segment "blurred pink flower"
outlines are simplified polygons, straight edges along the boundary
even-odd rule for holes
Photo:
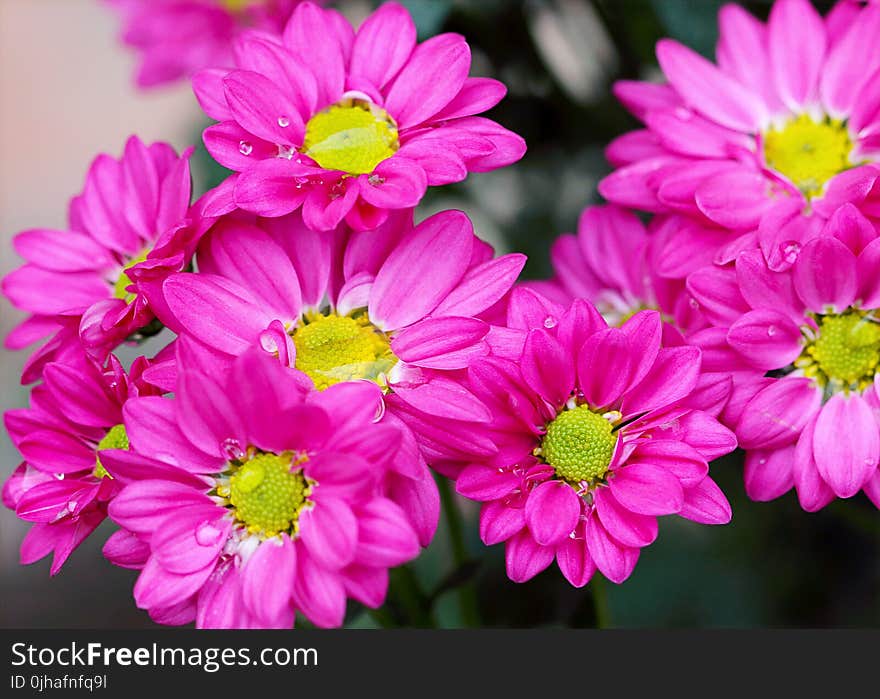
[[[31,229],[14,237],[14,246],[27,263],[2,279],[2,291],[16,307],[32,314],[12,331],[4,342],[9,349],[21,349],[52,333],[57,336],[30,361],[35,371],[25,370],[25,380],[38,378],[40,364],[50,361],[58,350],[77,343],[75,336],[78,331],[86,348],[102,362],[110,351],[128,338],[155,332],[156,316],[162,312],[161,298],[150,293],[152,286],[169,274],[184,269],[191,261],[199,228],[187,218],[190,205],[191,181],[188,160],[191,150],[179,157],[167,143],[144,144],[135,136],[131,136],[119,161],[108,155],[99,155],[91,165],[82,193],[70,201],[68,230]]]
[[[663,85],[628,81],[617,82],[614,93],[647,128],[626,134],[608,146],[608,157],[619,169],[600,183],[601,194],[616,204],[657,213],[676,214],[689,231],[671,240],[660,256],[673,255],[687,243],[694,257],[713,257],[720,263],[731,261],[739,250],[759,246],[774,271],[789,267],[801,247],[843,203],[855,202],[876,226],[880,220],[880,77],[880,54],[875,49],[880,28],[880,7],[840,2],[824,20],[807,0],[776,0],[766,26],[733,3],[721,9],[717,66],[674,40],[662,40],[657,47],[657,58],[669,83]]]
[[[759,251],[744,251],[732,266],[708,267],[690,277],[687,285],[715,327],[693,336],[693,342],[704,346],[714,366],[732,373],[735,389],[723,419],[735,429],[741,447],[747,450],[745,477],[746,491],[754,500],[772,500],[795,487],[802,507],[811,512],[822,508],[835,497],[850,498],[861,490],[880,508],[880,373],[880,239],[871,224],[851,205],[846,205],[828,220],[822,234],[806,243],[792,267],[783,273],[772,271]]]
[[[727,384],[701,384],[700,350],[691,346],[661,347],[661,319],[656,311],[639,311],[619,327],[609,328],[596,309],[580,299],[563,309],[527,289],[518,289],[510,301],[508,324],[526,337],[518,361],[500,357],[478,358],[468,369],[467,386],[489,409],[493,421],[481,431],[498,447],[494,454],[474,458],[456,474],[456,488],[462,495],[484,503],[480,519],[480,536],[487,545],[506,542],[507,575],[521,583],[545,569],[555,558],[563,574],[575,587],[585,585],[597,569],[618,584],[630,576],[641,550],[657,537],[657,516],[675,514],[702,523],[725,524],[731,517],[728,501],[708,475],[708,462],[734,449],[736,438],[713,417],[726,401]]]
[[[235,40],[236,70],[210,69],[194,77],[194,90],[205,112],[220,123],[205,130],[204,139],[208,151],[222,165],[238,173],[225,183],[225,200],[218,197],[212,214],[228,212],[234,205],[263,216],[280,216],[301,208],[305,225],[314,230],[332,230],[344,219],[353,229],[362,230],[378,227],[392,210],[414,207],[422,199],[427,187],[461,181],[470,173],[492,170],[518,161],[526,151],[523,139],[488,119],[476,116],[500,102],[506,87],[493,79],[468,77],[471,62],[469,46],[460,34],[440,34],[416,46],[416,28],[407,10],[395,3],[385,3],[355,31],[339,13],[306,2],[297,7],[280,38],[256,31],[244,34]]]
[[[299,0],[103,0],[118,12],[124,24],[122,41],[140,54],[140,63],[136,77],[137,84],[144,89],[189,77],[202,68],[233,64],[232,42],[235,36],[244,29],[255,28],[279,33]]]
[[[2,501],[23,520],[35,523],[21,545],[21,563],[30,564],[54,552],[51,574],[56,574],[72,552],[105,518],[109,501],[119,492],[119,483],[108,474],[101,461],[102,450],[127,448],[128,443],[122,417],[122,407],[129,396],[158,394],[158,390],[142,381],[141,374],[148,364],[142,357],[134,362],[130,374],[126,374],[114,356],[104,371],[81,352],[62,363],[48,363],[45,369],[45,382],[33,389],[30,408],[9,410],[4,416],[7,432],[25,460],[4,484]]]
[[[420,539],[403,510],[389,496],[384,475],[395,467],[394,454],[402,440],[399,427],[381,420],[382,391],[372,382],[344,383],[317,393],[302,374],[289,370],[260,350],[251,349],[235,360],[230,372],[216,372],[210,365],[194,366],[180,360],[179,383],[174,399],[146,397],[129,401],[124,412],[132,450],[106,453],[106,466],[125,487],[110,506],[110,516],[126,530],[113,536],[104,553],[119,565],[142,569],[134,590],[135,602],[161,624],[195,623],[199,628],[290,628],[298,611],[322,628],[342,625],[348,596],[374,608],[384,603],[389,569],[417,556]]]

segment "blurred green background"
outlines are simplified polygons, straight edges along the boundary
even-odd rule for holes
[[[422,39],[444,30],[464,33],[473,48],[473,74],[496,77],[509,85],[509,95],[489,116],[525,137],[530,149],[521,163],[501,171],[471,176],[465,183],[430,191],[421,214],[447,208],[462,208],[474,219],[478,233],[503,252],[517,250],[529,254],[526,276],[536,279],[550,274],[548,247],[557,234],[573,230],[582,207],[599,201],[595,184],[609,170],[602,151],[609,141],[637,124],[611,97],[610,84],[618,78],[658,78],[653,46],[660,37],[672,36],[711,57],[717,37],[716,14],[721,2],[710,0],[403,0],[416,19]],[[735,518],[729,527],[705,527],[676,518],[661,519],[659,541],[644,550],[632,577],[620,587],[606,582],[598,592],[606,596],[611,625],[623,627],[877,627],[880,617],[880,517],[864,495],[833,504],[818,514],[803,513],[792,493],[772,503],[753,503],[743,493],[741,453],[714,463],[713,474],[731,501]],[[496,627],[547,627],[594,626],[597,621],[592,588],[572,589],[553,566],[528,584],[516,585],[505,578],[502,546],[486,549],[477,538],[477,509],[472,503],[458,502],[464,520],[464,551],[454,552],[444,520],[434,544],[412,565],[395,573],[388,605],[378,616],[351,604],[348,623],[359,628],[390,623],[455,627],[467,622]],[[150,625],[146,615],[134,608],[130,595],[134,574],[114,568],[100,558],[100,535],[76,553],[56,580],[48,580],[46,561],[24,569],[17,566],[14,548],[24,529],[9,512],[2,513],[1,626],[133,627]],[[201,192],[224,177],[200,145],[196,158],[196,187]],[[13,386],[22,357],[4,358],[3,390]],[[336,3],[353,18],[363,17],[371,3],[353,1]],[[4,435],[2,473],[9,473],[18,462]],[[4,394],[4,408],[25,403],[26,393],[22,390]],[[462,618],[460,582],[469,586],[468,618]],[[756,14],[766,18],[770,2],[744,3]],[[189,139],[198,144],[202,124],[194,116]],[[824,12],[831,3],[817,3]]]

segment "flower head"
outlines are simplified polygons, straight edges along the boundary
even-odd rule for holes
[[[397,3],[387,3],[366,19],[356,33],[340,14],[305,2],[297,7],[280,38],[251,31],[235,42],[236,70],[207,70],[194,77],[194,89],[206,114],[222,122],[207,129],[203,137],[208,151],[221,164],[238,173],[225,183],[226,200],[217,200],[215,213],[227,212],[234,206],[265,216],[280,216],[301,208],[305,225],[315,230],[331,230],[343,220],[357,230],[373,229],[387,218],[389,210],[409,208],[419,203],[428,186],[461,181],[470,173],[491,170],[517,161],[525,152],[524,140],[490,120],[476,116],[501,100],[506,88],[496,80],[468,77],[471,53],[463,36],[443,33],[417,45],[415,25],[407,11]]]
[[[615,94],[647,127],[624,136],[609,147],[608,156],[620,168],[599,186],[605,197],[618,204],[687,218],[694,254],[717,255],[721,263],[734,259],[736,250],[759,245],[772,269],[785,269],[803,244],[842,203],[854,202],[876,219],[880,170],[880,124],[875,87],[880,75],[880,56],[875,49],[880,7],[841,3],[824,20],[807,0],[776,0],[766,26],[737,5],[727,5],[720,11],[720,35],[716,65],[674,41],[664,40],[657,45],[657,56],[668,83],[662,85],[634,82],[618,82]]]
[[[122,406],[130,396],[157,394],[158,390],[146,383],[141,376],[149,364],[143,358],[136,360],[129,375],[112,356],[106,370],[96,366],[81,351],[64,361],[46,364],[44,383],[33,390],[30,408],[11,410],[4,415],[7,432],[25,460],[4,484],[2,501],[22,519],[34,524],[21,545],[21,562],[27,565],[55,552],[50,574],[56,574],[72,552],[105,518],[108,504],[119,491],[119,484],[106,470],[101,459],[104,449],[128,449],[128,441],[122,418]]]
[[[232,42],[235,36],[245,29],[256,28],[268,31],[280,32],[299,0],[104,0],[119,13],[124,23],[122,41],[140,54],[141,61],[136,76],[138,86],[147,88],[186,78],[201,69],[213,66],[230,64],[232,60]]]
[[[789,271],[773,272],[759,251],[744,251],[731,266],[707,268],[691,276],[688,287],[706,311],[714,327],[695,335],[693,341],[711,348],[712,363],[731,372],[736,387],[724,420],[735,428],[741,447],[747,450],[745,478],[747,492],[755,500],[771,500],[795,487],[802,507],[810,512],[822,508],[835,497],[848,498],[862,490],[880,507],[880,430],[877,419],[880,409],[880,241],[870,223],[851,205],[846,205],[828,220],[822,234],[806,243]]]
[[[700,350],[691,346],[661,347],[661,319],[656,311],[639,311],[619,327],[608,327],[595,308],[581,299],[548,315],[548,302],[529,290],[518,290],[511,299],[508,324],[526,337],[519,361],[498,357],[478,358],[468,369],[467,387],[488,407],[493,419],[483,433],[498,447],[495,453],[474,459],[457,474],[457,492],[483,503],[479,530],[486,545],[506,542],[507,572],[512,581],[523,582],[545,569],[555,559],[566,578],[575,586],[585,585],[597,568],[610,580],[620,583],[630,575],[642,549],[657,537],[657,516],[674,514],[703,523],[726,523],[730,517],[729,503],[708,475],[708,461],[734,449],[734,436],[712,416],[727,399],[723,385],[719,403],[707,413],[707,393],[718,393],[718,386],[701,382]]]
[[[169,274],[183,269],[191,262],[198,230],[187,217],[190,204],[191,186],[188,160],[191,150],[180,157],[164,142],[145,146],[135,135],[128,140],[122,159],[101,155],[92,163],[82,193],[70,202],[68,230],[33,229],[16,235],[13,245],[27,263],[2,279],[2,290],[13,304],[31,315],[6,337],[6,346],[18,350],[51,333],[62,333],[41,353],[40,362],[52,358],[52,352],[70,345],[67,339],[79,332],[86,347],[100,362],[121,342],[155,333],[160,326],[155,315],[161,312],[161,297],[151,293],[151,289]]]
[[[123,410],[132,451],[106,452],[103,462],[124,487],[110,507],[110,516],[124,528],[105,547],[106,556],[120,565],[142,569],[134,590],[136,603],[162,624],[196,623],[198,627],[290,627],[298,611],[320,627],[341,626],[348,596],[374,608],[384,602],[389,568],[407,562],[419,553],[419,536],[395,498],[388,477],[395,468],[394,452],[407,446],[403,427],[382,417],[382,393],[377,385],[366,381],[336,385],[323,392],[313,391],[304,375],[284,367],[260,350],[251,349],[235,360],[229,372],[187,362],[184,343],[178,346],[178,385],[174,398],[146,397],[130,401]]]

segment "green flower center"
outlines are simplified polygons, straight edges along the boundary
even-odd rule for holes
[[[548,426],[541,445],[540,454],[546,463],[553,467],[558,477],[573,484],[602,478],[607,472],[612,459],[617,439],[612,423],[600,414],[593,412],[586,404],[561,412]]]
[[[295,466],[292,452],[287,452],[277,455],[272,453],[254,452],[250,459],[239,465],[230,477],[228,487],[218,488],[218,494],[225,498],[236,519],[244,525],[250,533],[268,538],[283,533],[296,534],[299,515],[307,504],[312,485],[300,470],[291,470]]]
[[[366,100],[351,98],[344,99],[314,115],[307,123],[302,151],[318,163],[323,168],[342,171],[354,175],[371,173],[379,163],[392,156],[399,148],[397,124],[385,110]]]
[[[815,339],[808,343],[795,365],[803,369],[805,375],[814,379],[823,387],[827,387],[832,391],[860,391],[872,384],[880,359],[880,325],[863,311],[851,309],[841,314],[820,316],[817,320],[818,327],[815,333]]]
[[[343,316],[332,314],[317,314],[307,317],[304,323],[293,330],[292,337],[296,350],[295,367],[308,375],[319,390],[344,381],[367,379],[383,384],[385,376],[398,361],[391,350],[389,338],[371,323],[365,313]]]
[[[817,122],[807,115],[803,114],[790,120],[780,129],[773,128],[764,134],[764,156],[767,166],[787,177],[808,199],[821,195],[825,183],[839,173],[854,166],[849,159],[854,145],[844,122],[827,118]]]
[[[97,445],[96,451],[115,449],[127,450],[130,446],[125,427],[122,423],[112,427],[101,441]],[[92,474],[97,478],[102,479],[105,477],[113,479],[101,462],[100,456],[96,454],[96,463]]]
[[[113,291],[114,297],[129,303],[134,300],[136,295],[126,290],[133,282],[126,273],[129,269],[145,261],[150,250],[145,250],[135,258],[132,258],[120,274],[113,286]]]

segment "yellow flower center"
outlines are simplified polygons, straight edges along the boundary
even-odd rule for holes
[[[385,110],[366,100],[351,98],[344,99],[314,115],[307,123],[302,151],[324,168],[331,170],[339,170],[353,175],[371,173],[378,164],[393,155],[399,148],[397,124]]]
[[[398,361],[391,350],[389,338],[371,323],[365,313],[343,316],[331,314],[316,314],[306,317],[305,322],[293,330],[292,337],[296,350],[295,367],[308,375],[319,390],[344,381],[367,379],[383,385],[385,376]]]
[[[764,157],[767,165],[786,177],[809,199],[820,195],[826,182],[839,173],[854,166],[849,157],[854,147],[847,128],[844,122],[827,118],[817,122],[807,115],[803,114],[790,120],[781,129],[773,128],[764,134]]]
[[[880,359],[880,325],[863,311],[851,309],[841,314],[820,316],[817,321],[818,327],[813,340],[808,343],[795,365],[803,370],[805,375],[816,380],[819,385],[833,392],[856,390],[860,392],[872,384]]]
[[[134,258],[132,258],[120,274],[113,287],[114,297],[123,300],[128,303],[135,299],[135,294],[127,291],[127,289],[133,282],[126,273],[128,269],[144,261],[151,250],[144,250],[141,254]]]
[[[220,0],[220,4],[226,9],[231,12],[240,12],[247,8],[250,5],[255,4],[255,0]]]
[[[584,404],[562,412],[548,425],[539,452],[545,462],[553,467],[558,477],[573,484],[600,479],[606,474],[612,459],[617,439],[611,422]]]
[[[283,533],[293,536],[297,533],[299,515],[307,505],[313,485],[296,466],[305,458],[295,461],[291,452],[279,454],[260,452],[251,449],[250,458],[242,463],[233,462],[234,471],[230,477],[228,486],[218,487],[217,492],[226,502],[236,520],[245,526],[249,532],[267,538]]]
[[[110,429],[102,440],[97,445],[96,451],[112,449],[117,449],[128,450],[130,445],[124,424],[118,424]],[[97,478],[102,479],[106,477],[112,479],[112,477],[107,471],[101,462],[100,457],[96,453],[96,461],[93,474]]]

